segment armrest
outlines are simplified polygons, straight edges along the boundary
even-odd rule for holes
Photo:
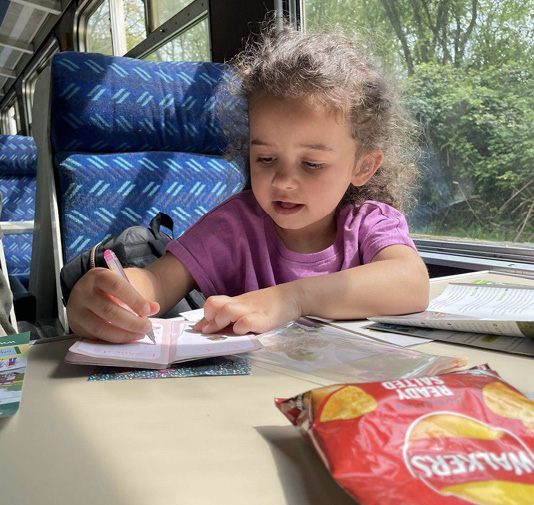
[[[19,234],[33,233],[34,222],[32,219],[27,221],[0,221],[0,230],[4,235]]]

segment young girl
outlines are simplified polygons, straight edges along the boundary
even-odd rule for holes
[[[142,338],[152,326],[146,316],[165,313],[196,286],[208,297],[204,307],[204,318],[194,327],[204,332],[215,332],[233,323],[235,333],[264,332],[306,315],[338,319],[357,319],[375,315],[411,313],[424,310],[428,304],[429,286],[427,271],[410,238],[404,216],[393,207],[401,204],[404,181],[411,179],[415,169],[408,159],[409,146],[405,140],[406,115],[386,81],[346,37],[335,35],[309,35],[287,27],[280,32],[267,30],[260,44],[252,44],[233,61],[233,78],[230,91],[242,106],[243,119],[228,117],[234,135],[230,148],[247,161],[251,189],[234,196],[204,216],[180,237],[169,244],[165,256],[144,269],[126,269],[131,285],[108,269],[95,268],[83,276],[72,291],[67,307],[71,329],[80,336],[124,343]],[[114,298],[131,307],[141,318],[119,306]],[[234,138],[242,132],[246,138]]]

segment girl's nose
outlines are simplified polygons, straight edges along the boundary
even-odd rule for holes
[[[279,167],[276,171],[273,177],[272,181],[272,185],[279,189],[287,190],[294,189],[298,186],[298,180],[294,172],[286,167]]]

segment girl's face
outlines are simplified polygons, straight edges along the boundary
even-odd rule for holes
[[[286,247],[297,252],[310,253],[325,249],[334,242],[336,235],[335,211],[349,185],[362,186],[379,167],[383,154],[379,151],[356,156],[360,144],[350,136],[350,125],[337,114],[312,105],[304,100],[280,100],[267,95],[262,95],[252,100],[249,108],[251,186],[256,199],[262,208],[273,220],[277,230]]]

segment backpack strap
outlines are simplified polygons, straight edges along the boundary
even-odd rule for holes
[[[172,218],[168,215],[164,213],[160,212],[153,217],[149,224],[149,228],[153,231],[155,236],[158,236],[159,231],[161,226],[168,228],[171,232],[172,237],[174,240],[174,226]]]

